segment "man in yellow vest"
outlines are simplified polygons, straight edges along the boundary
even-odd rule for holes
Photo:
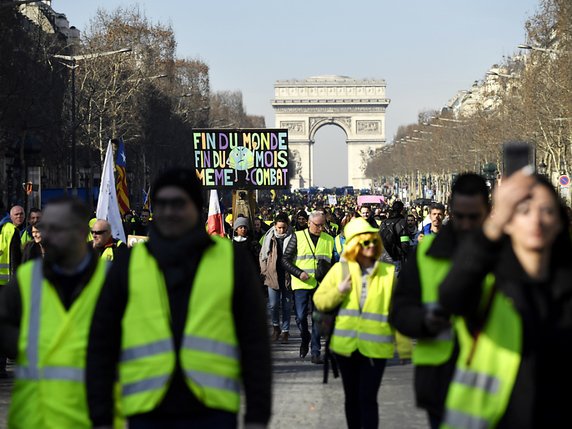
[[[0,288],[8,283],[15,276],[16,270],[20,263],[22,258],[20,235],[20,228],[22,228],[24,221],[24,209],[20,206],[13,206],[8,215],[0,221]],[[6,371],[6,357],[0,353],[0,378],[6,378],[10,376]]]
[[[261,284],[251,257],[240,249],[234,250],[231,240],[206,234],[201,214],[203,202],[201,184],[193,170],[177,169],[166,172],[159,177],[152,188],[154,219],[147,243],[134,246],[125,257],[119,256],[115,259],[94,314],[89,343],[86,378],[91,421],[94,427],[109,427],[112,420],[114,382],[119,378],[122,414],[127,417],[130,429],[147,428],[237,428],[241,385],[246,399],[245,428],[265,428],[270,418],[271,390],[271,362],[265,303]]]
[[[285,270],[292,275],[292,288],[294,295],[296,316],[296,320],[301,333],[302,340],[300,350],[300,357],[304,358],[307,354],[311,340],[311,362],[317,364],[322,364],[323,360],[320,356],[320,338],[316,324],[312,323],[312,334],[310,335],[308,324],[308,319],[313,295],[318,284],[324,277],[333,260],[334,240],[332,236],[322,231],[327,220],[322,212],[316,211],[311,213],[309,217],[308,228],[295,233],[285,249],[282,261]]]
[[[395,328],[404,335],[418,339],[413,354],[413,362],[416,366],[415,371],[415,387],[417,406],[427,411],[431,428],[438,428],[443,417],[446,394],[455,369],[455,363],[458,352],[458,347],[451,328],[450,317],[438,306],[438,290],[450,269],[452,258],[458,245],[467,234],[481,227],[489,212],[489,190],[483,178],[475,174],[464,174],[459,176],[452,188],[451,205],[451,221],[437,234],[428,235],[419,245],[415,254],[411,255],[401,275],[394,293],[390,321]]]
[[[127,251],[127,246],[121,240],[113,239],[111,225],[107,220],[98,219],[91,228],[91,232],[93,239],[93,247],[98,255],[102,258],[108,261],[113,261],[117,253]]]
[[[106,264],[96,256],[86,243],[88,231],[89,210],[82,202],[67,197],[50,202],[46,207],[41,226],[42,244],[46,249],[45,259],[38,258],[19,267],[16,277],[2,291],[0,297],[0,352],[16,360],[16,377],[9,414],[8,426],[15,429],[20,428],[90,428],[84,380],[85,361],[90,323],[97,299],[106,275]]]

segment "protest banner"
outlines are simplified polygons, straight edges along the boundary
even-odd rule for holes
[[[243,129],[239,130],[225,129],[194,129],[192,133],[192,141],[194,152],[194,165],[198,177],[205,188],[216,189],[224,188],[233,189],[285,189],[289,186],[288,163],[288,133],[286,129]]]

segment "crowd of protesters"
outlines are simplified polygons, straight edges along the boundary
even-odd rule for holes
[[[84,204],[73,198],[55,199],[43,210],[31,209],[27,218],[23,208],[15,205],[0,224],[0,354],[15,360],[16,375],[9,418],[9,427],[122,428],[127,422],[130,428],[237,427],[242,388],[246,401],[244,428],[266,428],[271,415],[271,343],[289,344],[292,314],[299,330],[299,359],[310,357],[311,364],[339,367],[345,397],[344,408],[348,428],[378,428],[379,420],[378,394],[387,362],[397,354],[415,365],[414,388],[417,406],[427,411],[430,428],[529,428],[566,426],[568,395],[562,393],[572,382],[572,275],[569,262],[572,252],[568,211],[549,182],[526,168],[505,179],[492,195],[483,177],[469,173],[458,176],[447,204],[407,205],[397,199],[359,205],[356,196],[341,197],[285,195],[259,207],[252,217],[225,211],[223,237],[209,236],[201,186],[193,170],[177,169],[159,176],[151,193],[152,209],[126,215],[123,226],[127,236],[146,237],[147,243],[130,248],[113,236],[109,221],[92,217]],[[0,358],[0,377],[8,377],[5,358]]]

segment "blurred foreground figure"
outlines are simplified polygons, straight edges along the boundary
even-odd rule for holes
[[[476,174],[463,174],[458,177],[452,188],[451,204],[452,220],[436,234],[427,235],[409,259],[401,275],[394,294],[390,321],[398,331],[417,340],[413,355],[413,362],[415,366],[415,390],[417,406],[427,411],[431,429],[438,429],[443,417],[445,401],[449,384],[452,378],[458,353],[457,341],[453,334],[450,315],[439,305],[438,298],[439,287],[451,268],[453,256],[468,234],[481,228],[489,212],[489,191],[484,179]]]
[[[443,428],[561,428],[570,426],[570,388],[572,381],[572,270],[571,262],[572,252],[565,211],[554,189],[547,180],[523,169],[504,181],[495,192],[492,215],[487,218],[481,232],[464,243],[455,256],[453,267],[441,286],[440,303],[449,312],[460,317],[455,325],[460,347],[456,370],[448,392]]]
[[[9,415],[9,428],[90,428],[84,381],[86,356],[89,328],[93,312],[106,275],[106,263],[98,258],[87,245],[89,210],[82,202],[67,197],[51,202],[46,206],[41,224],[42,244],[46,251],[44,260],[37,258],[19,267],[16,277],[0,294],[0,352],[16,360],[16,376]]]
[[[147,243],[135,245],[125,257],[117,255],[95,311],[90,337],[87,364],[87,384],[90,415],[94,427],[109,427],[113,417],[113,392],[117,373],[119,378],[122,414],[127,417],[130,429],[209,428],[236,428],[240,402],[240,389],[242,384],[246,401],[245,428],[265,427],[270,417],[271,391],[271,372],[270,349],[262,287],[250,255],[234,248],[231,240],[207,235],[200,217],[202,206],[201,186],[194,171],[179,169],[167,172],[158,178],[152,189],[154,216]]]

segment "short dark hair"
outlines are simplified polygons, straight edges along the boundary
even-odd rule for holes
[[[282,212],[281,212],[277,214],[275,218],[275,223],[282,222],[283,222],[289,225],[289,219],[286,213]]]
[[[85,203],[81,200],[76,197],[68,196],[61,196],[50,200],[47,204],[48,206],[57,205],[65,205],[69,207],[71,214],[77,219],[79,223],[86,226],[87,229],[91,217],[91,213],[89,209]]]
[[[443,204],[436,202],[432,202],[429,206],[429,212],[431,212],[433,210],[439,210],[445,212],[445,207]]]
[[[36,213],[41,213],[42,210],[36,207],[34,207],[29,210],[29,214]]]
[[[394,213],[401,213],[402,209],[403,211],[404,206],[403,202],[398,200],[394,202],[391,208],[391,211]]]
[[[488,206],[490,206],[489,193],[489,189],[484,178],[477,174],[473,173],[466,173],[458,176],[453,184],[451,194],[451,206],[452,206],[456,195],[473,196],[482,196],[484,203]]]

